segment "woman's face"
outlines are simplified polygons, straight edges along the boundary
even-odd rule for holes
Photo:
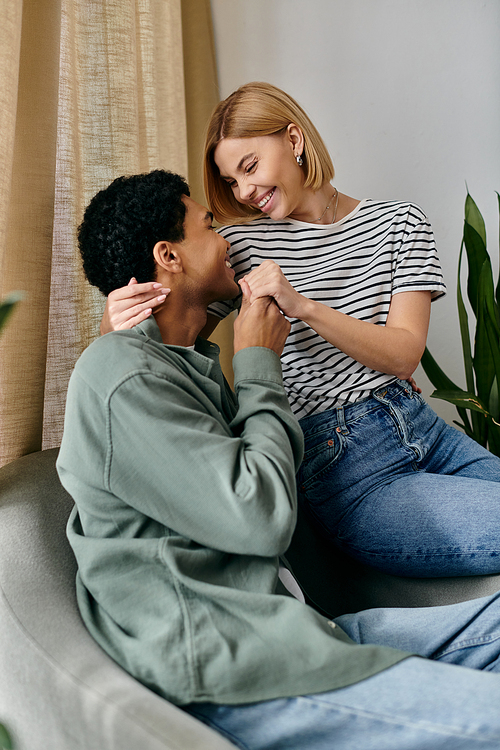
[[[214,158],[222,178],[230,185],[236,199],[240,203],[251,206],[267,214],[274,219],[282,219],[294,213],[303,197],[304,175],[296,160],[294,153],[300,154],[302,150],[301,145],[289,127],[284,133],[247,138],[227,138],[220,141],[214,152]]]

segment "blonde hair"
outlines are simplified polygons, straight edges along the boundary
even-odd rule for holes
[[[290,123],[297,125],[304,135],[304,150],[302,154],[305,177],[304,187],[317,191],[325,182],[329,182],[335,176],[332,160],[320,135],[308,116],[296,101],[282,90],[268,83],[262,82],[251,82],[242,86],[217,105],[208,124],[205,141],[203,174],[205,194],[210,208],[217,220],[223,223],[232,223],[250,220],[262,214],[258,209],[239,203],[234,196],[230,186],[221,177],[214,159],[214,152],[220,141],[225,138],[244,138],[260,136],[273,135],[285,130]]]

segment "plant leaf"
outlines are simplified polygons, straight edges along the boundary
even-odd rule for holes
[[[498,379],[496,375],[492,385],[489,402],[489,411],[492,416],[495,420],[500,422],[500,404],[498,384]]]
[[[468,316],[463,299],[461,288],[461,267],[463,256],[464,241],[462,240],[459,257],[457,280],[457,303],[461,336],[464,365],[467,389],[471,392],[475,391],[475,385],[473,369],[473,365]]]
[[[465,221],[464,226],[463,240],[467,253],[469,271],[468,276],[467,291],[470,304],[475,315],[477,318],[478,298],[478,286],[480,274],[484,263],[487,258],[486,248],[478,232]]]
[[[466,387],[469,392],[475,392],[476,388],[475,381],[469,327],[469,321],[462,294],[461,287],[461,268],[463,257],[464,241],[462,240],[459,256],[457,279],[457,304],[461,337],[464,366],[466,381]],[[484,424],[477,413],[471,411],[471,422],[470,422],[466,411],[457,406],[457,410],[465,425],[468,429],[465,428],[466,434],[472,437],[481,444],[485,442]]]
[[[463,236],[463,241],[467,251],[469,271],[467,288],[468,292],[468,297],[474,313],[477,318],[477,287],[479,282],[479,278],[484,262],[487,257],[486,244],[486,235],[484,221],[482,216],[476,204],[468,192],[467,193],[464,212],[465,214]]]
[[[495,419],[498,425],[498,389],[492,387],[500,381],[500,329],[498,323],[498,307],[495,298],[490,258],[483,264],[478,286],[478,312],[474,366],[476,374],[477,390],[481,400],[494,408],[490,410],[491,420],[487,420],[485,437],[488,445],[494,446],[500,438],[495,425]],[[496,452],[496,447],[491,449]]]
[[[436,389],[431,395],[454,404],[463,423],[454,422],[471,437],[484,446],[488,445],[491,451],[500,456],[500,273],[494,288],[491,262],[486,246],[486,232],[483,218],[475,202],[467,191],[463,235],[459,256],[457,282],[457,300],[467,391],[460,389],[447,377],[426,348],[422,361],[424,370]],[[468,267],[467,286],[468,298],[476,319],[473,355],[472,353],[468,314],[464,302],[461,286],[462,261],[464,247],[467,254]],[[500,194],[497,193],[498,200],[500,209]]]
[[[462,391],[444,372],[440,367],[426,346],[421,361],[421,363],[425,373],[431,382],[438,391]],[[469,436],[473,437],[473,431],[466,410],[457,406],[458,413],[463,422],[463,429]]]
[[[440,367],[426,346],[421,361],[422,366],[427,376],[436,389],[443,390],[452,390],[457,391],[461,390],[444,372]]]
[[[481,237],[484,247],[486,247],[486,233],[484,220],[481,213],[468,191],[467,193],[465,204],[465,220]]]
[[[6,729],[3,724],[0,724],[0,748],[3,750],[12,750],[12,743],[9,735]]]
[[[464,353],[464,365],[466,369],[466,375],[467,389],[471,392],[477,391],[488,402],[493,377],[491,366],[484,371],[480,367],[481,354],[484,350],[484,341],[486,337],[483,321],[477,320],[481,313],[478,299],[481,274],[485,264],[489,259],[486,247],[486,235],[483,217],[469,193],[467,193],[465,204],[465,215],[463,237],[463,245],[466,249],[468,264],[468,274],[467,289],[469,301],[476,317],[475,347],[473,364],[475,379],[471,371],[471,364],[467,354],[470,349],[470,341],[462,341]],[[484,420],[480,418],[473,410],[471,416],[475,439],[485,447],[487,439],[487,426]],[[461,333],[465,335],[464,326],[461,325]],[[460,267],[459,269],[459,285],[460,283]],[[477,380],[479,372],[479,383]]]
[[[477,394],[483,403],[489,403],[491,389],[495,375],[494,350],[499,346],[495,341],[495,333],[496,321],[488,314],[494,303],[494,297],[493,280],[490,260],[488,256],[484,261],[478,281],[477,292],[478,303],[474,355],[474,368]],[[500,368],[498,373],[500,377]]]
[[[0,331],[6,323],[8,319],[12,313],[17,303],[21,300],[23,296],[21,292],[12,292],[3,299],[0,303]]]
[[[460,390],[444,391],[446,390],[436,390],[430,395],[432,397],[447,401],[456,405],[480,413],[486,417],[491,416],[486,408],[476,394]]]
[[[500,456],[500,427],[498,423],[488,419],[488,447],[491,452],[496,456]]]
[[[500,273],[499,271],[499,276],[497,280],[497,284],[495,294],[497,304],[500,308]],[[499,217],[500,215],[500,195],[497,191],[497,196],[499,211]],[[499,250],[500,248],[500,234],[499,236]],[[499,224],[499,230],[500,228],[500,222]]]
[[[491,358],[497,381],[500,382],[500,329],[497,322],[496,315],[496,303],[493,298],[493,289],[491,286],[490,294],[484,300],[484,320],[489,343],[490,353]]]

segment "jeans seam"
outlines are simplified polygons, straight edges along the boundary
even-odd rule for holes
[[[407,418],[402,411],[401,407],[390,402],[387,402],[389,413],[394,421],[400,441],[404,450],[408,451],[414,458],[413,462],[418,468],[418,463],[422,461],[425,456],[419,443],[410,441],[410,435],[414,426],[409,414]]]
[[[376,551],[367,550],[363,548],[357,547],[351,543],[350,548],[354,551],[361,552],[361,553],[379,556],[410,553],[413,556],[424,556],[431,554],[435,556],[449,557],[451,554],[455,557],[470,557],[472,553],[476,557],[482,553],[498,553],[498,549],[472,550],[468,552],[462,551],[442,552],[432,549],[428,549],[424,551],[411,549],[405,551],[386,551],[382,550]]]
[[[332,467],[343,457],[346,447],[346,441],[344,433],[338,433],[338,450],[332,455],[324,466],[306,479],[302,480],[301,475],[299,483],[303,491],[307,491],[308,486],[312,483],[319,480],[330,471]],[[306,464],[312,461],[320,452],[319,445],[314,448],[311,448],[309,453],[304,454],[302,475],[305,472]],[[334,451],[327,451],[330,453]]]
[[[481,636],[467,639],[458,642],[449,647],[437,652],[433,659],[433,661],[458,651],[481,645],[491,644],[500,639],[500,634],[493,636]]]
[[[415,729],[422,730],[449,736],[456,736],[462,738],[477,739],[481,741],[485,741],[485,735],[474,731],[466,731],[461,727],[455,727],[450,725],[438,724],[432,721],[425,720],[421,721],[414,721],[406,717],[395,716],[390,714],[385,711],[374,711],[365,709],[358,706],[349,705],[338,701],[333,704],[333,708],[338,711],[342,710],[352,715],[361,716],[408,728],[411,727]],[[321,694],[315,695],[302,696],[301,699],[332,707],[332,705],[329,701],[321,700]],[[497,737],[490,736],[486,738],[486,742],[491,742],[492,738],[497,741]]]

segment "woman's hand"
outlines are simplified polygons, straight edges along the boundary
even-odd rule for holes
[[[272,296],[286,317],[301,319],[328,342],[358,362],[376,371],[394,375],[403,380],[410,378],[417,366],[424,351],[430,314],[431,294],[427,291],[402,292],[393,295],[385,326],[379,326],[367,321],[360,320],[329,307],[322,303],[303,296],[292,287],[277,264],[269,259],[244,277],[250,290],[250,302],[262,297]],[[410,386],[418,393],[421,389],[413,382],[409,381]]]
[[[246,282],[250,291],[250,295],[249,299],[250,303],[254,302],[257,298],[266,297],[273,297],[281,311],[290,318],[297,318],[301,319],[305,298],[301,294],[296,291],[284,275],[280,267],[274,261],[266,260],[260,266],[253,270],[242,279]]]
[[[413,391],[421,395],[422,391],[422,390],[417,384],[413,377],[409,377],[411,378],[407,378],[407,381],[411,387]]]
[[[160,283],[150,282],[138,284],[135,278],[132,278],[127,286],[113,291],[109,294],[100,327],[100,335],[116,330],[130,329],[151,315],[153,308],[161,304],[169,293],[171,289],[163,288]]]

